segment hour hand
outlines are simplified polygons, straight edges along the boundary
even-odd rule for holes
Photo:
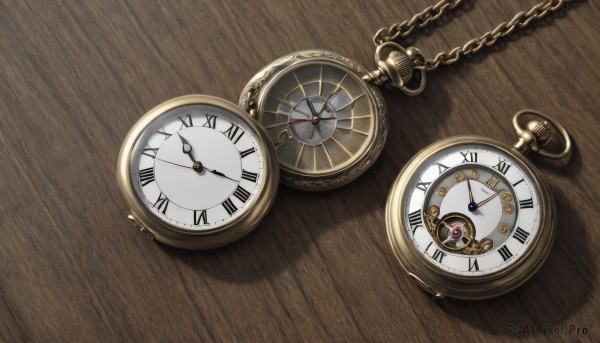
[[[218,176],[226,178],[235,182],[239,182],[240,181],[231,178],[220,172],[219,171],[206,168],[205,169],[207,170],[211,173]]]
[[[186,139],[178,133],[177,133],[181,140],[183,145],[182,148],[183,153],[188,155],[194,164],[196,161],[192,154],[192,146],[188,143]]]
[[[473,212],[477,210],[479,204],[475,203],[471,188],[469,179],[467,176],[467,183],[469,200],[468,207],[469,212]]]
[[[310,110],[313,117],[316,116],[318,117],[318,114],[317,114],[311,101],[307,99],[306,100],[307,104]]]

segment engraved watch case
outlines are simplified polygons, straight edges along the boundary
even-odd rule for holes
[[[253,77],[243,90],[238,104],[262,124],[275,144],[280,163],[281,181],[291,187],[304,190],[327,190],[340,187],[354,180],[366,171],[375,161],[382,151],[387,135],[388,128],[386,106],[379,89],[374,85],[363,80],[368,71],[352,60],[326,50],[306,50],[287,55],[269,64]],[[320,118],[323,129],[316,134],[324,132],[321,141],[313,142],[308,138],[296,137],[296,127],[304,127],[313,130],[309,123],[298,123],[309,119],[294,119],[296,107],[304,106],[301,101],[309,101],[330,113],[327,118]],[[330,106],[324,88],[342,88],[348,99],[353,101],[350,105],[342,106],[348,115],[337,112],[334,105]],[[340,83],[339,76],[336,81],[326,80],[328,71],[346,74]],[[360,105],[368,109],[361,112],[354,108],[355,102],[359,97],[364,103]],[[283,90],[281,85],[286,77],[296,83]],[[357,136],[361,139],[351,137],[349,144],[341,140],[347,136],[335,136],[340,133]],[[333,133],[326,132],[331,121],[335,121],[338,126],[333,128]],[[285,145],[288,141],[299,146],[287,149]],[[360,124],[368,128],[360,132]],[[356,94],[364,92],[352,99],[352,93]],[[279,101],[278,105],[272,105],[272,101]],[[365,124],[368,113],[369,124]],[[347,124],[346,128],[339,127]]]

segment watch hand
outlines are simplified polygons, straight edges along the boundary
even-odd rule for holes
[[[305,113],[297,109],[297,107],[303,102],[301,101],[299,102],[293,107],[292,106],[292,110],[296,112],[306,116],[307,117],[311,117],[311,115]],[[307,101],[308,103],[308,98]]]
[[[286,122],[286,124],[292,124],[300,122],[311,122],[311,119],[296,119],[298,120],[294,120]]]
[[[468,188],[469,200],[470,202],[474,202],[474,201],[471,188],[469,179],[467,177],[467,184]]]
[[[183,165],[168,161],[158,158],[154,158],[157,160],[174,165],[179,166],[184,168],[193,169],[193,167]]]
[[[328,97],[325,102],[323,106],[317,115],[320,115],[327,106],[328,102],[341,90],[341,87],[338,86]]]
[[[477,210],[478,206],[474,201],[470,184],[469,178],[467,176],[467,182],[469,198],[468,210],[471,212],[473,212]]]
[[[196,163],[196,161],[192,154],[192,146],[188,143],[186,139],[177,132],[177,133],[181,140],[183,145],[182,149],[183,153],[187,154],[189,156],[193,163]]]
[[[317,116],[318,118],[318,115],[315,110],[313,105],[312,102],[307,99],[306,100],[306,101],[311,112],[312,116]]]
[[[216,170],[213,170],[208,168],[204,168],[213,174],[218,176],[226,178],[235,182],[239,182],[239,180],[236,180],[231,178],[220,172]]]
[[[188,168],[194,170],[195,172],[200,173],[205,169],[202,164],[201,162],[194,162],[193,166],[191,167],[183,165],[168,161],[158,158],[154,158],[157,160],[174,165],[185,168]]]
[[[502,192],[506,190],[505,189],[501,189],[486,199],[480,202],[475,206],[480,207],[484,205],[492,200]]]

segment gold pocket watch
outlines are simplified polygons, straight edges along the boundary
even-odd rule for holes
[[[541,266],[548,256],[555,235],[556,211],[550,189],[538,171],[525,156],[529,151],[554,160],[564,158],[571,152],[571,141],[564,127],[549,115],[531,110],[523,110],[516,114],[512,121],[520,140],[513,146],[487,137],[470,135],[451,137],[428,146],[413,157],[396,178],[389,195],[386,208],[386,223],[389,240],[394,253],[403,268],[423,289],[436,296],[472,300],[490,298],[509,292],[529,279]],[[565,148],[559,153],[552,153],[545,148],[553,130],[558,130]],[[535,115],[539,120],[530,121],[523,130],[519,119],[524,115]]]
[[[188,249],[204,249],[222,246],[239,238],[253,230],[268,211],[274,200],[278,184],[279,174],[275,151],[265,131],[234,104],[218,98],[202,95],[189,95],[172,99],[157,106],[144,115],[132,128],[125,139],[118,157],[117,173],[119,186],[130,211],[130,219],[151,237],[172,246]]]
[[[305,190],[326,190],[340,187],[354,180],[372,166],[383,149],[388,129],[386,105],[377,87],[387,83],[410,95],[417,95],[424,89],[426,82],[426,72],[433,71],[440,66],[454,63],[462,57],[476,52],[529,23],[561,8],[567,0],[547,0],[537,5],[530,11],[517,13],[511,21],[499,24],[495,29],[448,52],[440,52],[432,59],[426,59],[419,50],[413,47],[405,48],[393,42],[410,34],[416,29],[423,28],[460,4],[463,0],[442,0],[405,21],[380,30],[374,35],[376,70],[369,72],[357,63],[347,58],[327,50],[309,50],[296,52],[283,57],[267,65],[248,82],[241,94],[239,105],[262,125],[275,145],[280,165],[282,182],[292,187]]]
[[[342,186],[359,176],[373,164],[381,152],[386,139],[388,126],[385,104],[379,89],[361,78],[369,73],[355,62],[329,51],[321,50],[308,50],[294,53],[273,62],[257,74],[243,89],[240,106],[250,112],[267,131],[276,148],[280,165],[282,182],[292,187],[307,190],[326,190]]]

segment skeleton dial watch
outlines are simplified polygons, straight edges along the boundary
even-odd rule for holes
[[[386,223],[390,242],[394,252],[401,265],[420,286],[438,297],[446,296],[463,299],[481,299],[501,295],[519,286],[536,272],[548,256],[555,233],[555,206],[547,184],[524,154],[531,151],[549,158],[563,158],[569,154],[571,145],[569,136],[561,124],[546,114],[531,110],[524,110],[516,114],[513,123],[521,140],[512,147],[500,141],[478,136],[458,136],[439,141],[419,152],[404,168],[395,181],[389,196],[386,209]],[[565,147],[559,154],[549,152],[544,146],[548,141],[554,128],[559,131]],[[533,120],[523,129],[518,120],[525,115],[536,115],[539,120]]]

